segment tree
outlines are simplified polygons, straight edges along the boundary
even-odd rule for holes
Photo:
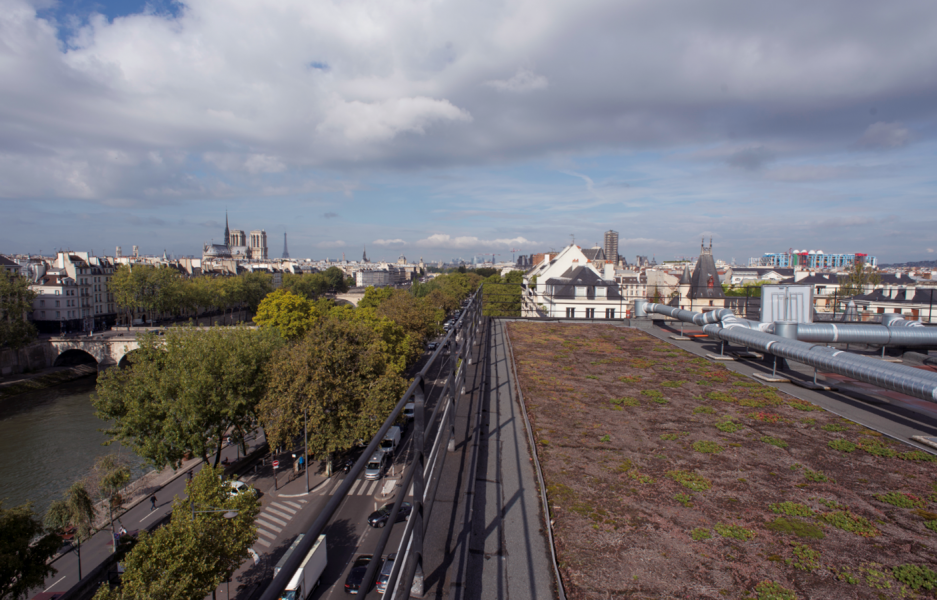
[[[432,307],[425,303],[422,299],[416,298],[404,290],[395,290],[375,310],[377,315],[386,317],[398,324],[408,333],[422,343],[423,339],[435,333],[436,316]]]
[[[840,276],[839,281],[840,285],[839,290],[839,294],[844,297],[859,295],[866,293],[880,284],[881,280],[879,274],[863,262],[857,260],[845,276]]]
[[[4,272],[0,272],[0,347],[7,346],[15,349],[23,346],[34,340],[37,332],[33,324],[26,320],[26,314],[33,312],[33,301],[37,294],[29,289],[30,283],[28,279],[19,275],[10,275]]]
[[[64,498],[52,502],[45,518],[46,527],[56,530],[64,530],[70,527],[74,527],[74,538],[77,543],[77,548],[79,579],[81,578],[81,542],[89,538],[93,533],[93,525],[96,514],[93,499],[82,482],[75,482],[66,492]]]
[[[273,291],[273,277],[270,273],[262,272],[249,272],[239,276],[241,290],[240,299],[252,313],[256,313],[260,304],[267,295]]]
[[[123,506],[123,498],[119,492],[130,481],[131,471],[126,460],[114,453],[110,453],[96,458],[94,467],[91,473],[85,480],[86,488],[91,496],[105,501],[108,508],[108,515],[113,539],[118,540],[117,531],[114,525],[114,512]],[[113,550],[117,551],[117,544],[113,544]]]
[[[389,287],[372,287],[366,288],[364,296],[357,304],[358,308],[377,308],[383,302],[394,294],[394,289]]]
[[[322,274],[328,285],[327,289],[339,293],[347,292],[348,288],[344,272],[337,267],[333,266],[325,270]]]
[[[183,305],[183,287],[179,272],[171,268],[137,264],[138,265],[120,265],[108,283],[109,290],[113,295],[118,308],[123,309],[128,314],[128,325],[134,311],[139,310],[149,313],[152,321],[153,313],[177,313]]]
[[[260,304],[253,320],[260,328],[271,328],[277,330],[285,339],[290,340],[301,338],[315,323],[320,315],[313,305],[308,299],[281,288],[271,293]]]
[[[61,538],[53,532],[47,531],[28,503],[6,510],[0,501],[0,599],[18,600],[27,596],[29,590],[42,585],[46,578],[57,572],[47,563],[56,553],[61,545]]]
[[[324,319],[295,344],[280,349],[268,368],[270,381],[267,394],[261,403],[259,411],[270,445],[274,447],[288,442],[302,431],[304,411],[308,421],[308,447],[311,455],[323,458],[330,457],[331,453],[349,448],[359,441],[368,439],[374,435],[407,387],[407,382],[397,372],[384,350],[381,337],[364,323],[350,320]]]
[[[214,452],[214,465],[219,463],[223,439],[231,430],[237,439],[242,439],[253,427],[258,402],[266,394],[267,374],[266,365],[283,341],[277,331],[269,328],[251,329],[239,326],[201,330],[190,328],[171,328],[162,339],[149,334],[140,337],[140,347],[134,354],[129,368],[107,370],[99,379],[96,393],[92,401],[100,418],[114,423],[107,433],[131,448],[156,468],[179,465],[188,452],[206,459]]]
[[[125,570],[121,578],[121,587],[113,590],[103,587],[95,596],[95,600],[172,600],[180,598],[204,598],[231,575],[249,555],[248,549],[257,540],[255,521],[260,509],[259,501],[250,493],[231,494],[230,489],[223,480],[223,470],[205,466],[186,487],[187,498],[174,498],[171,521],[151,534],[142,531],[137,543],[124,560]]]
[[[304,297],[310,300],[314,300],[327,292],[328,288],[328,282],[322,274],[318,273],[311,274],[309,273],[300,275],[294,274],[284,274],[282,288],[296,295]]]

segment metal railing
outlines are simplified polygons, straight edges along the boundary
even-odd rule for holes
[[[412,482],[413,488],[411,516],[407,521],[394,564],[387,583],[386,599],[409,597],[410,591],[421,596],[423,591],[423,540],[434,503],[440,472],[447,452],[440,450],[445,443],[448,451],[452,451],[455,432],[454,416],[456,400],[464,392],[465,366],[471,363],[471,349],[477,342],[482,314],[482,293],[480,288],[472,297],[460,317],[399,401],[300,542],[261,596],[259,600],[277,600],[314,544],[325,529],[368,461],[407,403],[414,402],[413,458],[406,468],[387,522],[393,524]],[[375,580],[385,548],[393,528],[385,527],[373,548],[371,560],[360,586],[360,594],[367,594]],[[427,398],[428,375],[436,365],[449,367],[444,385],[439,391],[428,419],[426,415]],[[435,431],[433,442],[427,452],[427,442]]]

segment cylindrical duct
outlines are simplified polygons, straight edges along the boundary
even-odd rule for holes
[[[780,337],[791,339],[797,339],[798,327],[798,323],[795,321],[774,321],[774,334]]]
[[[649,303],[645,300],[635,300],[634,307],[634,311],[635,317],[647,317],[646,307]]]

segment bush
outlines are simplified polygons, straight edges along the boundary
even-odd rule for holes
[[[868,519],[852,513],[848,511],[835,511],[828,513],[824,513],[817,516],[817,519],[828,524],[843,530],[864,537],[875,537],[879,532],[871,523]]]
[[[888,492],[890,493],[876,495],[875,498],[880,501],[901,508],[924,508],[926,504],[924,500],[908,493],[900,492]]]
[[[759,439],[764,443],[772,445],[780,448],[784,448],[788,447],[787,442],[779,438],[774,437],[770,436],[763,436]]]
[[[718,522],[714,527],[717,533],[723,537],[747,541],[753,539],[756,534],[752,531],[736,525],[726,525]]]
[[[796,594],[792,591],[787,589],[772,581],[765,581],[758,584],[755,588],[755,593],[758,600],[796,600]]]
[[[709,490],[712,485],[711,481],[696,473],[679,470],[667,471],[666,475],[670,478],[693,491],[699,492]]]
[[[725,449],[717,443],[710,441],[698,441],[693,443],[693,449],[698,452],[705,453],[710,453],[717,454],[722,452]]]
[[[697,541],[701,541],[712,537],[710,530],[707,528],[697,528],[691,531],[691,536],[693,540]]]
[[[832,448],[832,449],[847,453],[850,453],[855,451],[857,447],[854,443],[844,439],[831,440],[833,441],[828,442],[828,447]]]
[[[789,516],[812,517],[816,514],[814,510],[802,504],[787,501],[770,505],[770,509],[774,512],[780,514],[784,514]]]
[[[901,565],[893,568],[893,576],[900,582],[915,590],[921,589],[930,590],[937,588],[937,573],[925,566],[911,565]]]

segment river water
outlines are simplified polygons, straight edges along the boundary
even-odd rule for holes
[[[95,416],[90,397],[94,390],[96,376],[89,376],[45,390],[16,396],[0,402],[0,499],[6,509],[32,500],[36,514],[43,515],[53,500],[58,499],[71,484],[89,473],[97,457],[109,453],[118,453],[132,461],[135,478],[144,472],[142,460],[117,443],[103,447],[107,437],[101,430],[109,425]]]

